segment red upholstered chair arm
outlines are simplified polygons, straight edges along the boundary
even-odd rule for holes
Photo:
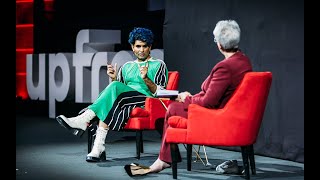
[[[168,123],[170,127],[174,128],[187,129],[187,121],[189,121],[185,118],[180,116],[172,116],[168,119]]]
[[[146,98],[145,106],[145,110],[149,112],[150,112],[150,129],[155,129],[155,124],[158,119],[162,118],[164,119],[166,111],[166,109],[164,106],[168,107],[168,106],[172,101],[168,99],[161,98],[161,99],[164,104],[161,103],[160,98]]]
[[[228,107],[221,109],[211,109],[205,108],[195,104],[190,104],[188,112],[187,133],[187,141],[191,143],[197,144],[198,143],[206,145],[206,144],[210,145],[235,146],[239,146],[252,144],[256,141],[256,136],[255,131],[251,130],[247,118],[240,113],[242,112],[232,112],[228,111]],[[205,138],[205,142],[203,142]],[[211,132],[214,131],[214,133]]]

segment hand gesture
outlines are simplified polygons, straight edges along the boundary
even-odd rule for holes
[[[113,80],[115,80],[117,75],[117,64],[116,62],[114,67],[110,64],[111,65],[107,64],[107,75]]]
[[[144,79],[147,77],[148,67],[148,61],[145,66],[139,66],[141,78]]]

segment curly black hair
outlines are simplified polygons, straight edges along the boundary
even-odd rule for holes
[[[134,44],[136,40],[139,40],[147,43],[148,47],[149,46],[153,44],[153,40],[154,36],[151,30],[150,30],[146,28],[136,27],[129,33],[129,37],[128,42],[132,45]]]

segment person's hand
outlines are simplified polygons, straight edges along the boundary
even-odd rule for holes
[[[187,96],[191,96],[192,95],[188,92],[187,91],[179,93],[177,98],[175,100],[179,102],[184,102]]]
[[[146,66],[139,66],[141,78],[144,79],[147,77],[148,67],[148,63],[147,61]]]
[[[114,67],[110,64],[111,65],[107,64],[107,75],[113,80],[115,80],[117,75],[117,64],[116,62]]]

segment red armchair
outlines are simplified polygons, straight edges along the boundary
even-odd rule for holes
[[[264,112],[272,80],[272,76],[271,72],[249,72],[244,77],[241,83],[234,93],[233,95],[223,109],[208,109],[195,104],[190,104],[188,110],[188,119],[178,116],[173,116],[168,119],[168,122],[170,126],[167,130],[166,142],[170,143],[172,160],[172,165],[173,179],[177,178],[178,143],[187,144],[187,170],[191,172],[191,151],[192,145],[223,146],[240,146],[241,148],[243,163],[245,171],[245,178],[250,179],[249,168],[249,164],[251,168],[252,174],[256,174],[254,155],[253,145],[256,141],[260,127]]]
[[[130,117],[124,129],[126,131],[136,131],[136,158],[140,160],[140,153],[144,153],[143,146],[143,133],[142,135],[143,130],[156,130],[156,124],[164,120],[166,110],[160,101],[162,101],[167,107],[172,100],[167,99],[163,99],[159,100],[159,98],[146,98],[145,107],[143,108],[138,107],[132,110]],[[171,90],[177,90],[180,76],[178,71],[168,71],[168,83],[166,89]],[[94,121],[89,127],[88,132],[88,153],[90,153],[93,145],[94,140],[98,122]]]

